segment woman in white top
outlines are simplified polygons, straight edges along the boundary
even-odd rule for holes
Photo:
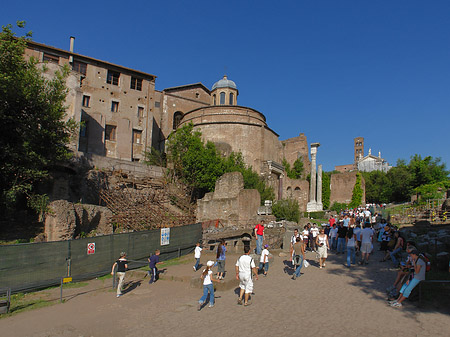
[[[198,303],[198,310],[202,310],[201,309],[206,300],[208,293],[210,294],[209,305],[211,309],[214,305],[214,289],[212,281],[213,282],[220,282],[219,280],[213,279],[212,274],[213,276],[213,273],[211,269],[215,262],[211,260],[207,262],[207,266],[205,270],[203,270],[201,277],[203,281],[203,295],[200,299]]]
[[[329,244],[328,237],[325,233],[324,235],[324,230],[325,229],[321,228],[319,234],[316,238],[316,243],[318,247],[319,263],[320,267],[319,268],[321,269],[326,266],[325,262],[327,257],[327,251],[329,248]]]

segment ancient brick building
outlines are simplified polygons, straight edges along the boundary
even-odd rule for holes
[[[138,162],[144,158],[144,151],[152,147],[164,151],[166,141],[170,134],[182,125],[192,122],[196,128],[201,130],[204,140],[212,141],[224,153],[241,152],[246,163],[263,176],[273,186],[278,198],[294,196],[299,200],[302,210],[306,208],[308,183],[304,181],[294,181],[286,180],[287,184],[282,184],[285,177],[284,168],[281,163],[284,157],[292,165],[297,158],[302,158],[305,170],[305,178],[310,170],[310,166],[307,140],[305,134],[283,141],[279,141],[279,135],[267,125],[265,116],[255,109],[238,105],[239,92],[236,84],[225,76],[214,84],[210,90],[201,83],[197,83],[168,88],[161,91],[155,90],[156,76],[111,63],[78,54],[73,51],[73,37],[68,51],[29,41],[26,51],[26,57],[35,57],[41,65],[46,64],[46,73],[50,76],[58,67],[67,66],[71,69],[67,82],[69,93],[67,99],[67,117],[82,123],[79,134],[71,145],[72,149],[80,156],[98,155],[127,161]]]

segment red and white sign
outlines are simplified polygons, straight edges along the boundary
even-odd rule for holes
[[[87,246],[87,253],[88,255],[95,254],[95,243],[88,243]]]

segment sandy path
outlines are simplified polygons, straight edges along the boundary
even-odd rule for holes
[[[406,303],[402,309],[391,308],[386,305],[384,289],[392,282],[394,275],[387,263],[379,263],[380,255],[377,251],[369,265],[348,270],[342,265],[344,257],[331,254],[324,269],[319,269],[312,253],[307,253],[307,259],[314,264],[303,270],[304,274],[295,282],[287,272],[284,258],[276,256],[267,276],[255,281],[255,293],[251,306],[245,307],[236,304],[237,296],[233,290],[215,292],[218,297],[214,308],[205,307],[198,313],[196,305],[201,295],[201,289],[191,288],[189,283],[162,280],[153,285],[147,285],[147,279],[133,281],[143,281],[118,300],[112,291],[97,281],[91,282],[89,286],[74,291],[80,295],[70,298],[66,303],[27,312],[0,320],[1,336],[202,336],[217,334],[221,336],[234,336],[238,333],[249,336],[258,334],[269,335],[294,336],[306,334],[323,336],[449,336],[450,315],[434,311],[420,311],[411,303]],[[191,264],[169,267],[173,274],[194,276]],[[229,255],[226,268],[230,278],[234,276],[234,263],[238,255]],[[202,263],[213,257],[202,256]]]

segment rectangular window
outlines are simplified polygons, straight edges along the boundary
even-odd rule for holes
[[[142,79],[137,78],[133,77],[131,77],[131,83],[130,88],[136,90],[141,91],[142,89]]]
[[[111,112],[118,112],[119,110],[119,102],[115,101],[112,101],[111,104]]]
[[[43,56],[43,62],[55,63],[58,64],[59,62],[59,58],[58,56],[46,53],[44,53]]]
[[[72,70],[80,73],[84,75],[86,75],[87,64],[82,62],[76,61],[74,61],[72,66]]]
[[[116,126],[110,125],[106,125],[105,128],[105,140],[114,141],[116,140]]]
[[[82,105],[84,107],[89,107],[90,105],[90,96],[84,95],[83,94]]]
[[[108,69],[107,78],[107,83],[110,84],[115,85],[119,85],[119,82],[120,74],[121,73],[109,70]]]
[[[140,118],[144,117],[144,108],[142,107],[138,107],[137,117],[138,116]]]
[[[159,108],[160,106],[160,102],[156,101],[155,102],[155,108]]]
[[[133,130],[133,143],[136,144],[142,144],[142,131],[138,130]]]

